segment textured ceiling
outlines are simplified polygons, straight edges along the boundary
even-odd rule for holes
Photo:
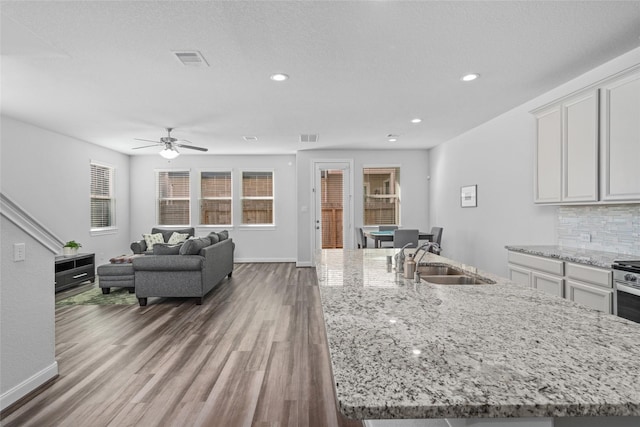
[[[215,1],[1,1],[1,113],[70,136],[130,154],[152,154],[155,148],[132,151],[139,144],[134,138],[156,139],[164,135],[164,127],[175,127],[174,136],[208,148],[212,154],[277,154],[317,148],[348,149],[426,148],[444,142],[552,88],[640,45],[640,1],[466,2],[345,1],[341,2]],[[176,50],[200,50],[210,67],[184,67],[171,53]],[[463,84],[459,78],[470,71],[482,74],[479,81]],[[299,143],[301,133],[318,133],[318,143]],[[291,75],[289,80],[278,84],[268,78],[277,71]],[[398,143],[387,142],[387,134],[399,135]],[[245,142],[242,136],[257,136],[258,142]],[[424,119],[419,125],[409,123],[414,116]]]

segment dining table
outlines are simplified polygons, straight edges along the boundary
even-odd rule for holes
[[[374,240],[374,248],[381,248],[381,242],[389,241],[393,241],[394,237],[394,230],[386,230],[382,231],[365,231],[364,233],[366,238],[370,238]],[[419,231],[419,240],[424,240],[433,241],[433,234],[421,231]]]

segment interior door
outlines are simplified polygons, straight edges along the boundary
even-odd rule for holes
[[[352,248],[353,244],[351,216],[351,170],[349,162],[315,162],[314,195],[314,249]]]

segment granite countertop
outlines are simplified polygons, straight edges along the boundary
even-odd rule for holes
[[[451,264],[470,273],[494,280],[497,284],[479,285],[434,285],[406,280],[387,268],[386,256],[396,253],[396,249],[365,249],[361,250],[321,250],[316,255],[316,267],[338,403],[345,416],[358,419],[510,417],[611,416],[640,415],[640,325],[517,284],[508,280],[429,253],[423,262]]]
[[[636,260],[640,259],[640,255],[624,254],[591,250],[553,245],[521,246],[513,246],[509,245],[504,247],[508,250],[533,255],[551,258],[609,269],[615,260]]]

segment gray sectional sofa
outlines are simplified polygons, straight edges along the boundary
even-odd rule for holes
[[[210,233],[207,237],[190,239],[179,245],[157,244],[153,246],[153,254],[135,258],[132,261],[135,279],[135,290],[140,306],[146,306],[148,297],[192,297],[197,298],[196,303],[201,305],[205,295],[209,292],[227,276],[231,277],[233,272],[234,254],[235,244],[225,231],[220,233]]]

